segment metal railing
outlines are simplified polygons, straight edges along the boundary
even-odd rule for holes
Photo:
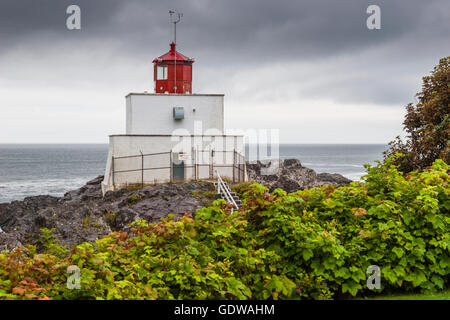
[[[231,169],[229,178],[234,182],[241,182],[245,180],[245,157],[235,150],[224,151],[222,150],[218,151],[213,149],[203,150],[192,149],[190,160],[185,162],[183,166],[183,172],[184,180],[191,180],[210,179],[214,179],[214,172],[218,173],[217,168],[229,168]],[[112,176],[111,179],[113,187],[117,184],[119,175],[135,172],[140,172],[139,178],[136,178],[131,181],[121,184],[143,184],[156,183],[160,180],[145,179],[144,173],[148,171],[167,171],[164,175],[169,178],[163,180],[172,182],[178,180],[174,178],[174,168],[173,166],[174,154],[173,150],[168,152],[162,152],[145,154],[141,152],[139,155],[135,155],[112,157],[111,172]],[[225,157],[230,156],[224,161],[217,161],[218,153]],[[204,168],[203,175],[200,171]],[[206,151],[208,154],[202,156]],[[121,166],[121,161],[125,161]],[[205,177],[205,172],[208,177]]]
[[[232,204],[233,207],[231,211],[232,214],[234,209],[238,210],[239,208],[236,203],[229,189],[227,184],[223,181],[218,171],[216,169],[217,181],[217,193],[220,194],[224,194],[222,195],[226,198],[224,200],[229,203]]]

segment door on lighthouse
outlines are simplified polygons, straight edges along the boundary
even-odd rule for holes
[[[172,176],[174,181],[180,181],[185,180],[185,164],[184,162],[182,153],[174,153],[173,156],[172,171],[173,169]]]

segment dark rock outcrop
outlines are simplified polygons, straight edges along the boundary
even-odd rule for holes
[[[335,185],[339,186],[343,185],[347,185],[352,181],[339,174],[320,173],[318,174],[313,170],[309,168],[303,167],[298,159],[285,159],[284,161],[276,160],[257,161],[252,163],[247,163],[248,179],[262,184],[268,187],[271,192],[278,187],[288,192],[293,192],[310,188],[328,185]]]
[[[12,249],[27,244],[35,244],[40,248],[40,228],[54,228],[54,234],[60,244],[71,246],[86,241],[93,241],[115,230],[123,230],[128,231],[132,222],[139,219],[156,220],[166,216],[171,213],[176,214],[175,218],[180,217],[185,213],[195,214],[195,210],[211,203],[214,198],[214,186],[207,182],[199,182],[153,185],[138,189],[132,188],[109,192],[103,198],[100,184],[103,179],[101,176],[88,182],[81,188],[67,192],[63,197],[42,196],[28,197],[23,200],[0,204],[0,251]]]

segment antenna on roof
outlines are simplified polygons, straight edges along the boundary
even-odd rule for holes
[[[170,22],[174,24],[174,42],[176,45],[176,24],[181,21],[181,17],[183,17],[183,14],[172,10],[169,10],[170,20]],[[176,15],[176,18],[173,17],[173,15]]]
[[[169,10],[170,20],[170,22],[174,24],[174,45],[175,43],[174,50],[174,93],[178,92],[177,91],[176,80],[176,24],[180,21],[183,14],[172,10]],[[173,15],[176,14],[176,18],[174,20]]]

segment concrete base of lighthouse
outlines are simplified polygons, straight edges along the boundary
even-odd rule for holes
[[[243,136],[235,135],[137,135],[127,134],[127,135],[110,135],[109,151],[102,189],[104,195],[108,191],[132,185],[165,183],[167,182],[216,179],[218,172],[222,178],[237,182],[247,181]]]
[[[240,135],[224,135],[224,94],[165,94],[131,93],[126,96],[126,135],[109,135],[109,151],[102,189],[103,193],[130,185],[163,183],[167,182],[196,180],[215,179],[217,175],[235,182],[247,181],[244,144],[244,137]]]

